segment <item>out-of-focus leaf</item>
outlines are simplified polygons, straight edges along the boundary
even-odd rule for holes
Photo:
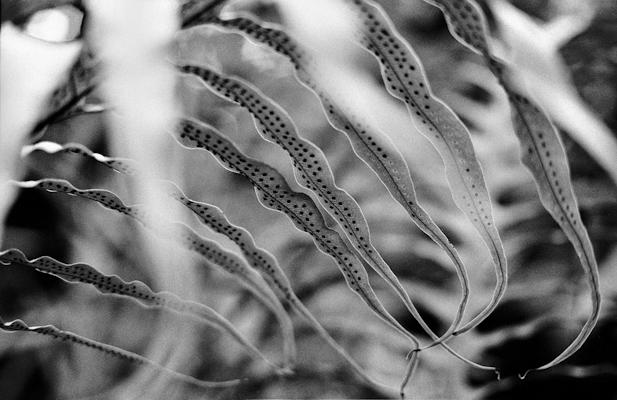
[[[10,179],[19,179],[19,164],[16,158],[18,149],[24,144],[26,137],[34,127],[45,106],[45,101],[73,63],[81,47],[81,43],[52,44],[30,37],[17,29],[11,22],[3,23],[0,33],[0,84],[2,88],[0,100],[0,240],[1,240],[5,217],[9,207],[14,199],[15,191],[5,184]]]
[[[505,1],[495,1],[490,5],[499,25],[499,33],[510,55],[509,59],[516,73],[513,75],[512,84],[524,91],[527,87],[540,106],[545,109],[554,122],[562,128],[596,160],[617,185],[617,138],[596,114],[582,101],[572,83],[558,51],[561,40],[556,35],[554,24],[547,26],[538,25],[529,17]],[[560,17],[565,19],[570,22],[570,17]]]

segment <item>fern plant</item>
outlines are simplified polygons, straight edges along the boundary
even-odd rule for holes
[[[484,60],[487,68],[473,67],[494,78],[493,95],[503,102],[489,133],[513,139],[508,155],[485,157],[486,149],[475,133],[481,129],[465,116],[454,96],[450,107],[429,81],[430,71],[381,6],[370,0],[345,0],[304,4],[205,0],[104,3],[53,0],[15,6],[3,28],[4,37],[19,23],[27,33],[40,13],[55,7],[73,7],[87,16],[78,45],[65,62],[63,78],[55,92],[26,103],[35,113],[2,117],[22,120],[2,126],[2,138],[17,137],[2,146],[3,155],[14,161],[17,153],[31,165],[27,175],[12,166],[0,211],[4,217],[15,194],[31,197],[35,189],[60,195],[41,195],[64,210],[56,225],[70,241],[70,253],[40,254],[42,249],[14,237],[10,229],[3,235],[0,263],[4,267],[22,267],[78,284],[87,284],[106,296],[84,291],[87,300],[108,302],[76,312],[68,330],[64,320],[35,310],[11,319],[3,314],[0,327],[16,348],[25,332],[82,347],[99,363],[134,364],[130,372],[76,386],[67,395],[81,397],[107,388],[103,397],[188,398],[254,396],[428,396],[461,398],[478,396],[465,381],[465,374],[491,374],[497,382],[526,377],[529,372],[562,368],[583,346],[601,317],[601,292],[598,259],[573,186],[564,140],[529,88],[520,83],[515,66],[496,55],[500,44],[491,35],[482,8],[472,0],[426,0],[425,10],[440,10],[454,39]],[[537,198],[556,224],[558,235],[571,244],[587,282],[591,301],[584,324],[543,361],[512,371],[484,354],[488,342],[517,334],[507,331],[484,335],[508,292],[508,264],[522,268],[517,253],[529,246],[527,238],[512,236],[510,228],[526,218],[531,203],[506,208],[494,185],[509,185],[491,177],[510,172],[501,162],[510,157],[515,145],[537,189]],[[51,313],[66,314],[77,300],[48,300]],[[316,394],[310,384],[321,376],[338,385]],[[306,129],[324,120],[316,131],[341,132],[348,143]],[[103,127],[100,139],[69,133]],[[104,326],[103,333],[84,327],[82,321],[93,318]],[[514,184],[529,188],[528,175],[520,171]],[[241,49],[230,64],[226,52],[234,46]],[[614,270],[615,257],[602,254],[602,261]],[[78,358],[76,349],[67,352],[70,365]],[[441,370],[450,383],[438,389]],[[284,85],[276,90],[274,70]],[[478,122],[490,120],[482,113],[474,114]],[[402,263],[391,256],[398,251],[405,256]],[[486,278],[491,264],[496,278]],[[532,321],[520,330],[538,328]],[[602,168],[614,168],[602,157]],[[315,20],[302,21],[304,13]]]

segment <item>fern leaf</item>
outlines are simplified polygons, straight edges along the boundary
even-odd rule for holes
[[[452,110],[432,93],[421,63],[414,51],[395,29],[392,23],[380,7],[369,1],[357,0],[345,0],[360,26],[357,39],[360,45],[376,57],[379,61],[383,78],[389,93],[405,103],[417,128],[436,148],[445,164],[446,174],[455,203],[465,214],[472,223],[488,248],[494,263],[497,281],[493,295],[487,306],[458,332],[459,334],[476,326],[486,318],[495,308],[505,293],[507,282],[507,263],[501,239],[494,222],[490,197],[484,179],[483,172],[475,154],[468,130]]]
[[[245,229],[231,223],[218,207],[205,203],[194,201],[187,197],[175,184],[168,182],[168,192],[187,207],[206,225],[215,231],[226,236],[237,244],[246,258],[253,267],[261,272],[268,283],[278,292],[280,297],[289,303],[293,308],[318,334],[334,350],[350,365],[357,374],[375,386],[390,389],[385,385],[372,379],[331,336],[295,294],[290,283],[276,259],[272,254],[256,245],[253,236]]]
[[[440,338],[424,323],[423,328],[435,341],[426,347],[438,344],[449,337],[450,333],[455,329],[462,318],[468,299],[469,294],[467,274],[462,261],[449,241],[424,210],[418,205],[408,168],[399,152],[387,151],[393,147],[389,141],[377,143],[379,139],[377,135],[363,137],[366,133],[358,119],[348,115],[329,96],[326,90],[317,84],[318,80],[312,77],[311,66],[311,59],[305,50],[284,32],[271,28],[263,27],[249,18],[219,19],[211,16],[201,21],[223,28],[237,30],[257,42],[268,46],[288,58],[294,66],[298,79],[317,94],[329,120],[334,127],[345,132],[352,143],[357,154],[369,154],[362,159],[376,171],[386,186],[397,200],[405,207],[415,223],[444,249],[453,261],[463,289],[463,296],[456,316],[449,330]],[[500,282],[498,277],[498,284],[492,303],[488,305],[481,317],[487,316],[496,305],[505,290],[505,281]],[[495,368],[481,365],[464,358],[449,347],[441,344],[453,355],[472,366],[483,369],[495,370]],[[388,158],[395,167],[388,168],[384,162],[384,158]],[[380,163],[371,162],[371,157],[377,158]],[[395,166],[400,166],[404,173],[397,171]]]
[[[414,349],[418,349],[419,343],[415,336],[403,328],[400,324],[385,308],[377,297],[369,281],[367,273],[362,263],[348,247],[338,232],[328,227],[318,207],[308,195],[292,190],[282,175],[275,169],[264,163],[246,156],[230,141],[214,128],[197,120],[184,118],[174,133],[176,140],[185,147],[206,149],[226,168],[247,178],[254,187],[259,200],[263,206],[286,214],[297,228],[311,235],[318,249],[334,259],[347,284],[380,319],[411,341]],[[339,353],[351,363],[357,373],[374,385],[385,386],[369,378],[360,367],[341,348]],[[318,329],[331,346],[339,347],[322,328]],[[306,314],[316,328],[320,326],[311,314]]]
[[[92,200],[109,209],[116,211],[133,218],[158,235],[177,242],[185,248],[200,255],[211,264],[223,269],[250,291],[265,305],[272,310],[279,321],[283,332],[286,368],[291,368],[295,361],[295,344],[292,324],[282,305],[270,288],[256,272],[246,264],[244,260],[236,254],[224,249],[216,242],[203,238],[186,225],[179,223],[162,221],[148,213],[142,206],[127,206],[116,195],[109,191],[96,189],[82,190],[78,189],[65,180],[55,179],[44,179],[36,181],[18,182],[19,186],[25,188],[35,188],[52,192],[59,192]]]
[[[66,342],[67,341],[82,346],[87,347],[104,354],[141,366],[147,367],[171,377],[176,380],[192,385],[203,388],[213,388],[234,386],[239,384],[243,381],[239,379],[217,382],[203,381],[167,368],[148,359],[142,356],[117,347],[90,339],[68,331],[61,330],[52,325],[38,326],[30,326],[21,320],[15,320],[10,322],[6,322],[0,318],[0,329],[7,332],[30,332],[52,337],[52,338]]]
[[[195,201],[187,197],[173,182],[165,181],[164,185],[167,193],[190,209],[202,223],[218,233],[223,234],[236,243],[251,266],[262,273],[265,279],[279,296],[290,304],[293,309],[313,328],[324,341],[346,361],[359,376],[376,387],[390,389],[387,385],[376,381],[368,375],[363,369],[331,336],[295,294],[288,279],[276,259],[272,254],[256,245],[253,236],[245,229],[230,222],[219,207],[209,204]],[[40,142],[34,145],[26,146],[22,154],[26,155],[36,150],[40,150],[52,154],[60,152],[79,154],[90,157],[103,164],[121,173],[131,173],[139,169],[133,160],[108,157],[93,152],[79,144],[72,144],[61,145],[51,142]]]
[[[346,135],[356,153],[377,175],[393,197],[407,212],[416,225],[446,252],[453,263],[462,287],[462,295],[457,314],[450,328],[442,337],[446,337],[461,322],[469,297],[469,285],[466,269],[455,248],[444,234],[418,202],[413,182],[407,164],[402,156],[389,139],[381,132],[369,131],[362,119],[348,110],[338,97],[336,102],[326,88],[319,84],[311,56],[292,38],[283,31],[270,27],[266,27],[248,18],[219,19],[211,16],[201,21],[225,29],[232,29],[241,33],[258,44],[265,45],[288,58],[294,68],[297,79],[318,97],[328,120],[333,127]]]
[[[129,297],[146,306],[166,309],[182,315],[191,317],[199,321],[204,321],[229,334],[255,358],[266,362],[271,368],[277,368],[226,319],[208,306],[199,303],[183,300],[171,293],[167,292],[156,293],[141,281],[126,282],[116,275],[105,275],[89,265],[81,263],[75,264],[66,264],[49,257],[45,256],[30,260],[20,251],[16,249],[11,249],[0,252],[0,264],[13,264],[31,267],[40,272],[51,274],[68,282],[75,283],[81,282],[91,284],[102,293],[115,294]]]
[[[580,332],[570,345],[551,361],[534,370],[543,370],[559,364],[576,352],[590,335],[599,318],[601,298],[600,297],[598,268],[593,249],[588,233],[581,219],[576,198],[573,191],[566,154],[558,132],[544,112],[529,99],[513,88],[508,79],[508,66],[492,55],[488,43],[485,22],[481,10],[474,2],[467,0],[434,0],[430,2],[439,7],[445,15],[450,29],[455,38],[475,52],[481,54],[487,62],[490,69],[506,92],[511,106],[514,130],[520,142],[522,161],[530,171],[536,183],[540,199],[545,208],[561,228],[575,249],[588,281],[591,291],[592,310]]]
[[[105,166],[125,175],[133,175],[137,173],[138,169],[135,161],[130,159],[123,158],[107,157],[98,153],[93,152],[83,145],[76,143],[69,143],[62,145],[49,141],[42,141],[32,145],[24,146],[21,153],[22,157],[24,157],[36,151],[43,151],[49,154],[64,153],[68,153],[80,155],[93,159]]]
[[[416,320],[429,332],[432,332],[417,310],[403,286],[371,242],[369,227],[357,202],[345,191],[336,185],[330,166],[322,151],[311,142],[299,136],[294,123],[284,109],[253,86],[242,80],[225,76],[207,67],[183,64],[178,67],[183,72],[198,76],[207,86],[221,96],[247,109],[253,117],[258,130],[265,139],[277,144],[286,151],[293,160],[295,177],[302,186],[309,189],[315,193],[324,207],[338,223],[354,248],[373,269],[392,287]],[[443,340],[451,335],[459,321],[442,337],[435,340]]]
[[[320,250],[334,258],[348,285],[382,320],[409,339],[417,346],[417,339],[397,322],[383,306],[375,294],[368,280],[367,272],[358,258],[348,249],[340,235],[334,230],[328,227],[316,204],[306,194],[293,191],[280,173],[268,165],[245,155],[230,141],[213,127],[193,119],[183,118],[173,136],[185,147],[206,149],[226,168],[247,178],[255,188],[259,200],[265,207],[285,213],[294,223],[297,228],[310,234]]]
[[[297,228],[310,234],[319,249],[326,254],[334,258],[349,287],[360,296],[367,306],[389,325],[412,341],[417,350],[418,343],[416,338],[404,329],[385,309],[374,293],[363,265],[345,243],[337,232],[327,226],[316,204],[305,194],[293,191],[278,171],[259,161],[248,157],[238,150],[236,146],[211,126],[195,120],[184,118],[175,134],[176,139],[185,146],[191,148],[203,148],[211,152],[224,167],[247,178],[254,186],[260,201],[265,207],[285,213],[294,223]],[[466,359],[443,343],[443,347],[456,357],[476,368],[495,371],[494,367],[481,365]]]

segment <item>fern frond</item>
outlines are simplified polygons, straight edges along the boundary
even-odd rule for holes
[[[327,226],[317,206],[307,195],[292,190],[279,172],[264,163],[246,156],[238,150],[236,146],[212,127],[196,120],[184,118],[181,122],[175,136],[180,143],[189,148],[202,148],[211,152],[221,164],[230,170],[246,177],[254,185],[260,201],[264,206],[284,213],[293,221],[297,228],[310,234],[320,250],[335,259],[348,285],[381,319],[412,341],[417,348],[418,344],[417,339],[403,328],[385,309],[376,296],[369,282],[366,271],[361,263],[349,249],[338,233]],[[480,365],[467,359],[442,343],[449,352],[465,362],[477,368],[495,371],[494,367]]]
[[[34,188],[54,193],[58,192],[80,197],[95,201],[105,207],[133,218],[159,236],[177,242],[183,247],[200,255],[211,264],[229,273],[232,277],[249,290],[266,306],[273,312],[279,321],[283,332],[286,368],[290,368],[295,362],[296,355],[292,324],[285,310],[276,296],[262,278],[237,254],[224,249],[217,243],[202,237],[189,227],[181,223],[163,221],[138,205],[126,206],[121,199],[112,192],[105,190],[92,189],[84,190],[78,189],[65,180],[57,179],[43,179],[36,181],[18,182],[19,186],[25,188]]]
[[[169,181],[163,183],[163,190],[190,209],[201,222],[216,232],[226,236],[236,243],[251,266],[261,273],[264,278],[281,298],[288,302],[291,306],[317,333],[324,341],[346,361],[359,376],[376,387],[390,389],[390,388],[368,376],[366,372],[347,352],[343,347],[338,344],[316,318],[301,301],[294,292],[288,279],[284,273],[274,255],[256,245],[253,236],[245,229],[230,222],[221,209],[213,205],[193,200],[187,197],[177,185]],[[52,154],[63,152],[87,156],[110,168],[122,173],[130,174],[140,169],[133,160],[127,159],[108,157],[93,152],[82,145],[72,143],[61,145],[51,142],[40,142],[34,145],[26,146],[21,154],[26,155],[37,150]]]
[[[125,175],[133,175],[139,172],[135,161],[127,158],[108,157],[92,151],[86,147],[78,143],[69,143],[62,145],[49,141],[41,141],[32,145],[24,146],[21,152],[21,156],[25,157],[36,151],[42,151],[49,154],[64,153],[76,154],[93,159],[105,166]]]
[[[188,148],[201,148],[210,152],[226,168],[247,178],[254,187],[260,201],[265,207],[282,212],[288,216],[297,228],[311,235],[319,250],[334,258],[350,289],[356,293],[374,313],[390,326],[405,336],[417,347],[417,339],[400,325],[383,306],[375,294],[369,282],[367,273],[361,262],[347,246],[341,236],[334,230],[328,227],[319,209],[310,197],[303,193],[293,191],[284,178],[277,170],[260,161],[247,157],[228,139],[213,127],[194,119],[183,118],[173,134],[179,143]]]
[[[463,293],[456,317],[448,331],[440,339],[425,323],[423,327],[435,341],[427,347],[440,343],[445,340],[462,319],[469,295],[468,281],[465,266],[452,245],[444,234],[417,202],[415,191],[407,166],[401,155],[393,146],[390,141],[385,139],[379,143],[379,132],[369,136],[358,118],[344,111],[329,95],[326,89],[320,86],[312,75],[311,57],[291,37],[281,30],[263,26],[248,18],[219,19],[211,16],[200,21],[225,29],[235,30],[260,44],[266,45],[288,58],[294,66],[298,79],[317,94],[329,120],[334,127],[346,133],[356,152],[378,175],[396,200],[403,205],[416,224],[444,250],[452,260],[462,285]],[[477,368],[494,370],[494,368],[480,365],[461,356],[450,348],[444,345],[447,350],[460,359]],[[388,163],[383,162],[388,159]]]
[[[505,293],[507,282],[507,263],[501,239],[493,219],[491,202],[481,167],[477,159],[468,130],[452,110],[432,93],[420,60],[408,43],[402,38],[382,9],[371,1],[359,0],[345,0],[359,25],[356,39],[359,44],[378,59],[386,88],[392,96],[404,102],[418,130],[429,140],[439,153],[444,163],[447,177],[455,204],[468,217],[486,245],[493,260],[497,281],[493,295],[487,306],[462,329],[456,333],[459,334],[476,326],[486,318],[495,308]]]
[[[156,293],[141,281],[126,282],[116,275],[107,275],[100,272],[90,265],[82,263],[72,264],[66,264],[49,257],[45,256],[30,260],[18,249],[8,249],[0,253],[0,264],[9,265],[20,265],[30,267],[40,272],[52,275],[71,283],[89,283],[102,293],[120,295],[134,299],[140,304],[150,307],[165,309],[181,315],[190,317],[198,321],[207,323],[225,332],[231,336],[249,352],[254,358],[265,362],[272,368],[277,368],[226,319],[208,306],[195,302],[183,300],[174,294],[167,292]]]
[[[17,320],[6,322],[0,318],[0,330],[8,332],[29,332],[51,337],[64,342],[70,342],[128,362],[153,369],[180,382],[207,389],[234,386],[243,382],[239,379],[217,382],[205,381],[174,371],[138,354],[107,344],[92,340],[72,332],[59,329],[53,325],[35,326],[30,326],[21,320]]]
[[[406,211],[416,225],[440,247],[444,250],[453,263],[462,288],[462,296],[457,313],[449,329],[441,338],[447,337],[461,323],[469,298],[469,286],[466,268],[457,251],[447,237],[418,202],[409,168],[402,155],[385,134],[369,128],[367,124],[344,105],[339,97],[335,102],[333,95],[323,86],[319,84],[310,54],[283,31],[262,25],[248,18],[218,19],[211,17],[203,22],[222,28],[236,30],[258,44],[265,45],[288,58],[294,68],[297,79],[318,97],[330,124],[338,131],[346,135],[358,157],[374,171],[392,196]]]
[[[252,115],[256,126],[263,138],[280,146],[293,160],[295,177],[301,185],[315,193],[323,206],[337,222],[354,248],[363,258],[394,290],[403,301],[408,310],[427,332],[432,332],[416,308],[399,280],[371,242],[369,227],[359,205],[349,194],[335,183],[331,168],[323,152],[311,142],[299,136],[293,120],[284,109],[249,83],[236,78],[231,78],[206,67],[183,63],[178,67],[181,71],[197,76],[212,90],[219,95],[242,106]],[[456,322],[438,341],[447,339],[456,328],[459,321]]]
[[[294,292],[289,281],[280,266],[277,260],[272,254],[256,245],[253,236],[245,229],[231,223],[218,207],[205,203],[192,200],[185,195],[174,183],[168,182],[168,193],[182,203],[193,212],[200,221],[215,231],[226,236],[237,244],[248,261],[255,269],[261,272],[265,279],[275,290],[318,334],[322,339],[346,361],[359,376],[376,387],[390,389],[390,388],[368,376],[366,372],[332,337],[300,300]]]
[[[592,245],[587,231],[581,219],[576,198],[572,186],[567,158],[562,142],[556,129],[544,112],[527,97],[514,89],[508,78],[509,68],[504,62],[493,56],[489,47],[487,29],[481,9],[473,2],[468,0],[432,0],[428,2],[440,8],[446,17],[450,31],[457,40],[475,52],[481,54],[507,94],[511,107],[514,130],[520,142],[522,161],[531,173],[536,183],[540,199],[544,207],[558,224],[575,249],[589,283],[591,299],[592,310],[580,332],[570,345],[551,361],[532,370],[543,370],[559,364],[576,352],[590,335],[600,316],[600,307],[599,272]]]

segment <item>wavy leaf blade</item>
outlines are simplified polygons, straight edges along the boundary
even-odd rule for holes
[[[15,320],[10,322],[6,322],[0,319],[0,329],[9,332],[29,332],[51,337],[58,340],[66,341],[95,350],[113,357],[121,359],[141,366],[145,366],[185,383],[199,387],[206,388],[228,387],[242,383],[239,379],[227,381],[215,382],[203,381],[170,369],[152,361],[142,356],[117,347],[90,339],[68,331],[61,330],[52,325],[38,326],[30,326],[21,320]]]
[[[195,201],[189,198],[173,182],[165,181],[164,186],[168,194],[183,204],[193,212],[200,221],[218,233],[225,235],[236,243],[251,266],[262,273],[265,279],[278,294],[290,304],[299,315],[307,321],[324,341],[346,361],[358,375],[378,388],[391,389],[385,385],[372,379],[342,346],[338,344],[295,294],[287,278],[276,259],[272,254],[256,245],[253,236],[245,229],[230,222],[220,208],[211,204]],[[81,145],[71,143],[63,145],[51,142],[40,142],[34,145],[25,147],[22,154],[26,155],[36,150],[44,151],[51,154],[63,152],[90,157],[100,163],[121,173],[129,174],[140,169],[133,160],[103,156],[93,152]]]
[[[225,236],[237,244],[243,254],[251,266],[256,270],[261,272],[264,277],[279,294],[279,296],[289,302],[292,294],[291,288],[291,284],[273,255],[267,251],[258,247],[255,243],[253,236],[245,229],[230,222],[221,209],[213,205],[193,200],[187,197],[185,193],[172,182],[165,182],[165,189],[168,194],[186,207],[205,225],[216,232]]]
[[[416,338],[402,327],[385,309],[375,294],[368,280],[367,273],[362,264],[337,232],[328,227],[318,208],[309,196],[292,190],[280,173],[268,165],[244,155],[233,144],[214,128],[199,121],[184,118],[181,122],[175,136],[180,143],[186,147],[207,149],[226,168],[245,177],[254,185],[260,201],[265,207],[285,213],[292,221],[297,228],[310,234],[319,250],[335,259],[348,285],[369,307],[375,313],[390,326],[404,335],[414,344],[416,351],[420,351],[419,344]],[[459,354],[444,343],[440,343],[446,350],[459,359],[478,369],[497,371],[494,367],[482,365],[469,360]]]
[[[267,46],[276,52],[287,57],[293,66],[297,79],[318,97],[328,120],[335,129],[346,135],[356,155],[374,171],[392,196],[406,211],[416,225],[443,249],[452,261],[461,284],[463,294],[456,317],[452,322],[451,327],[442,337],[447,337],[449,332],[457,327],[463,317],[469,296],[469,286],[466,268],[453,245],[424,209],[418,203],[413,182],[407,164],[400,153],[386,135],[381,132],[369,129],[359,116],[353,114],[348,108],[340,104],[342,99],[338,97],[336,101],[326,88],[319,84],[318,73],[314,68],[313,59],[297,42],[283,31],[262,25],[248,18],[221,19],[210,17],[201,21],[223,29],[237,31],[258,44]]]
[[[322,339],[346,361],[358,375],[377,387],[389,389],[390,388],[368,376],[361,366],[351,357],[343,347],[339,345],[300,300],[294,292],[287,278],[276,259],[272,254],[256,245],[253,236],[245,229],[231,223],[219,208],[210,204],[195,201],[188,198],[175,184],[168,182],[170,195],[180,201],[194,213],[200,221],[215,231],[226,236],[237,244],[246,258],[253,267],[261,272],[264,277],[279,294],[279,296],[287,301],[295,311],[311,325]]]
[[[153,230],[155,234],[177,242],[184,247],[200,255],[210,263],[224,270],[250,291],[275,314],[281,325],[284,335],[284,343],[286,363],[289,366],[293,365],[295,358],[295,342],[293,334],[293,326],[280,302],[270,288],[256,272],[248,266],[244,260],[236,254],[224,249],[216,242],[203,238],[190,228],[182,223],[171,223],[157,219],[141,206],[127,206],[120,198],[110,191],[94,189],[82,190],[75,187],[65,180],[55,179],[44,179],[37,181],[22,182],[18,185],[25,188],[35,188],[52,192],[59,192],[96,201],[104,207],[121,213],[135,219],[147,228]]]
[[[582,221],[572,186],[566,153],[558,133],[546,114],[529,99],[513,88],[508,79],[508,66],[500,60],[493,56],[488,45],[488,36],[484,18],[480,9],[474,2],[467,0],[433,0],[429,2],[438,6],[446,16],[450,30],[459,41],[474,51],[481,54],[507,94],[512,111],[514,130],[521,144],[521,155],[523,163],[530,171],[535,181],[542,204],[564,232],[576,251],[589,284],[592,310],[580,332],[567,348],[551,361],[533,370],[543,370],[559,364],[577,351],[590,335],[600,316],[600,305],[599,272],[592,245],[587,230]]]
[[[487,306],[462,328],[456,332],[459,334],[476,326],[486,318],[495,308],[505,293],[507,282],[507,263],[501,239],[494,222],[490,197],[484,179],[482,169],[478,161],[467,129],[453,111],[432,93],[421,63],[414,51],[400,35],[381,8],[372,2],[361,0],[345,0],[359,25],[357,40],[359,44],[378,59],[386,88],[391,95],[405,103],[417,128],[433,145],[439,153],[444,163],[448,181],[455,204],[468,217],[486,245],[493,260],[497,281],[493,295]]]
[[[256,88],[244,81],[226,76],[206,67],[186,64],[181,64],[179,70],[198,76],[208,87],[222,97],[234,102],[248,110],[253,117],[258,130],[263,138],[280,146],[293,159],[295,177],[300,184],[314,192],[324,207],[338,223],[354,247],[364,259],[395,291],[413,316],[428,332],[432,332],[417,310],[403,286],[371,242],[369,227],[357,202],[345,191],[336,185],[330,166],[322,151],[311,142],[299,136],[294,123],[284,109]],[[456,325],[455,323],[442,339],[434,336],[436,340],[442,340],[450,336]]]
[[[311,60],[305,51],[291,38],[285,33],[277,29],[263,27],[257,23],[247,18],[238,18],[222,20],[214,17],[209,17],[201,21],[226,29],[237,30],[259,43],[264,44],[289,58],[297,72],[298,79],[316,93],[325,108],[331,102],[325,90],[317,85],[309,73]],[[495,368],[478,364],[465,358],[443,343],[456,326],[463,315],[468,298],[468,281],[465,267],[446,237],[432,221],[425,211],[414,202],[410,204],[407,200],[405,206],[412,208],[411,216],[416,224],[432,238],[435,238],[454,260],[455,266],[463,287],[463,296],[456,317],[448,331],[440,338],[424,323],[423,328],[435,341],[426,347],[431,347],[440,343],[445,349],[458,358],[476,368],[488,370],[495,370]],[[359,130],[363,134],[362,129],[355,125],[343,128],[347,134],[350,130],[355,136]],[[388,178],[396,181],[396,172],[388,172]],[[336,117],[343,118],[351,125],[353,120],[342,114]],[[328,118],[336,113],[334,108],[328,107]],[[386,152],[375,143],[369,143],[379,151]],[[413,191],[413,186],[407,167],[406,169],[409,177],[410,187]],[[408,191],[408,189],[396,188],[396,192]],[[363,147],[368,145],[363,141]],[[383,153],[379,154],[383,159]],[[413,214],[417,211],[419,215]],[[373,149],[368,150],[373,153]]]
[[[369,283],[367,273],[362,264],[348,248],[337,232],[328,227],[319,209],[309,196],[303,193],[293,191],[279,172],[265,163],[245,156],[232,142],[214,128],[196,120],[183,118],[173,135],[179,143],[188,148],[200,148],[208,151],[226,168],[247,178],[255,188],[260,201],[265,207],[285,213],[294,223],[297,228],[310,234],[320,250],[334,258],[348,285],[382,320],[416,344],[416,339],[397,322],[387,311],[378,299]]]
[[[14,248],[0,252],[0,264],[10,265],[15,264],[31,267],[38,271],[52,275],[71,283],[89,283],[102,293],[119,295],[131,298],[143,305],[151,307],[162,308],[209,324],[229,334],[255,358],[266,362],[270,367],[277,368],[237,330],[229,321],[208,306],[198,303],[183,300],[174,294],[167,292],[156,293],[141,281],[126,282],[116,275],[105,275],[89,265],[84,263],[70,264],[63,263],[50,257],[45,256],[30,260],[20,251]]]
[[[113,170],[126,175],[134,175],[138,173],[139,169],[135,161],[130,159],[113,157],[108,157],[92,151],[86,147],[78,143],[68,143],[61,145],[57,143],[48,141],[41,141],[32,145],[24,146],[21,153],[22,158],[36,151],[42,151],[49,154],[66,153],[79,155],[93,159],[99,163]]]
[[[576,251],[591,290],[590,295],[592,307],[591,312],[577,337],[555,359],[534,370],[547,369],[560,363],[576,352],[588,338],[600,317],[601,298],[598,268],[592,244],[581,217],[571,182],[566,153],[555,128],[545,115],[525,97],[516,94],[510,89],[514,126],[521,145],[522,161],[534,177],[541,201],[544,207],[558,224]]]

